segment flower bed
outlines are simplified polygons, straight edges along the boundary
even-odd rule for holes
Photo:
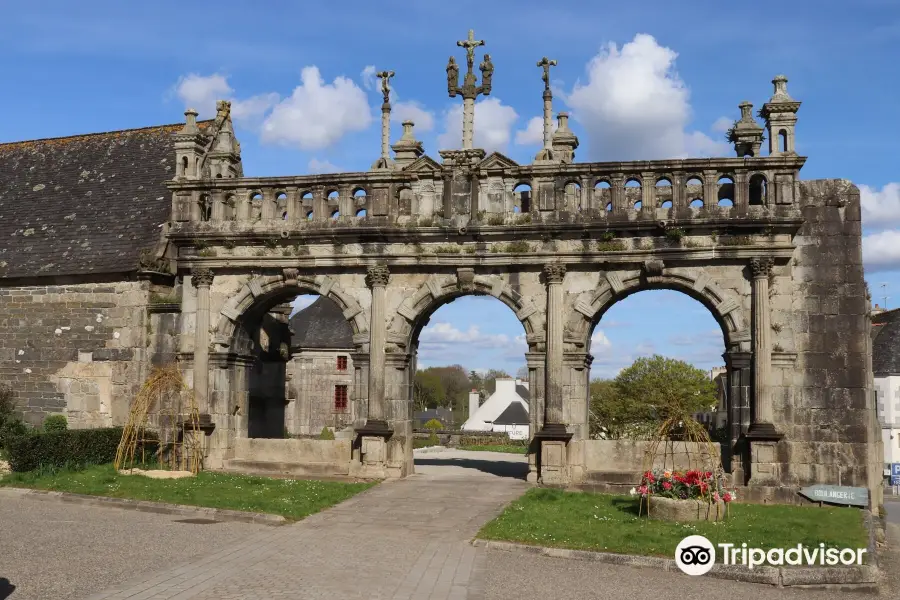
[[[695,520],[719,520],[727,514],[727,505],[736,499],[736,493],[726,489],[711,471],[689,470],[684,472],[678,471],[648,471],[643,474],[640,485],[632,489],[630,494],[640,496],[640,513],[659,519],[680,521]],[[653,504],[653,511],[649,510]]]

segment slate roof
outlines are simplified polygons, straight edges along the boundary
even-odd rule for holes
[[[530,419],[527,411],[521,403],[517,402],[511,402],[507,408],[492,422],[496,425],[530,425]]]
[[[312,304],[297,313],[288,321],[292,331],[291,346],[296,349],[311,348],[342,348],[350,349],[354,348],[352,339],[353,335],[352,329],[343,314],[339,306],[332,300],[319,296]]]
[[[526,402],[530,402],[530,392],[528,388],[521,384],[517,384],[515,388],[516,394]]]
[[[171,134],[180,130],[181,124],[0,144],[0,278],[133,272],[137,268],[140,251],[155,246],[160,237],[160,224],[169,220],[171,201],[165,182],[174,176],[175,153]],[[210,121],[198,125],[205,128]]]
[[[872,344],[872,352],[873,372],[876,377],[883,377],[895,375],[900,376],[900,309],[894,309],[877,314],[872,317],[873,327],[878,329]]]

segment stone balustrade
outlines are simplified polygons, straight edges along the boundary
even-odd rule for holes
[[[460,166],[443,166],[425,157],[401,170],[289,177],[175,180],[168,184],[173,193],[173,222],[234,222],[246,225],[263,224],[267,227],[302,227],[304,223],[338,222],[343,224],[390,223],[427,225],[426,220],[462,218],[486,224],[506,225],[528,214],[545,219],[550,215],[576,214],[589,220],[689,219],[696,217],[729,218],[771,213],[773,208],[795,208],[797,174],[806,159],[795,156],[679,160],[619,163],[588,163],[561,165],[518,165],[495,153],[461,174]]]

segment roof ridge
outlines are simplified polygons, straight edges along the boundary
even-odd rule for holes
[[[157,129],[168,129],[178,127],[183,127],[185,123],[170,123],[172,124],[156,125],[105,131],[101,132],[95,132],[43,138],[19,140],[7,142],[0,142],[0,147],[15,145],[19,144],[72,139],[92,137],[96,137],[113,134],[146,131]],[[196,122],[199,125],[206,125],[214,122],[213,118]]]

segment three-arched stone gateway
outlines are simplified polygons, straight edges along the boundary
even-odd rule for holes
[[[249,392],[261,351],[278,354],[278,340],[266,332],[266,322],[298,293],[317,293],[337,303],[353,330],[355,432],[344,456],[351,474],[381,477],[404,476],[412,472],[411,389],[419,332],[437,307],[462,295],[491,295],[508,306],[522,323],[528,346],[526,357],[532,393],[532,478],[550,484],[608,483],[618,476],[609,460],[616,444],[588,439],[587,414],[591,331],[609,307],[631,293],[651,289],[676,289],[703,303],[721,326],[726,348],[729,441],[722,445],[726,468],[753,496],[789,500],[798,486],[817,483],[870,486],[881,476],[872,405],[867,292],[862,271],[859,192],[843,180],[799,181],[803,159],[789,149],[760,157],[748,107],[734,134],[738,158],[573,164],[571,131],[554,137],[534,164],[521,165],[500,154],[473,149],[441,152],[442,164],[427,157],[407,125],[396,156],[368,172],[273,178],[244,178],[234,139],[206,147],[231,131],[225,105],[211,131],[202,134],[191,121],[176,138],[179,172],[172,182],[172,221],[166,232],[166,252],[183,278],[181,356],[203,411],[209,415],[208,461],[214,468],[235,457],[235,449],[248,434]],[[776,81],[776,96],[766,105],[772,126],[779,106],[797,109]],[[296,456],[313,464],[322,457]]]

